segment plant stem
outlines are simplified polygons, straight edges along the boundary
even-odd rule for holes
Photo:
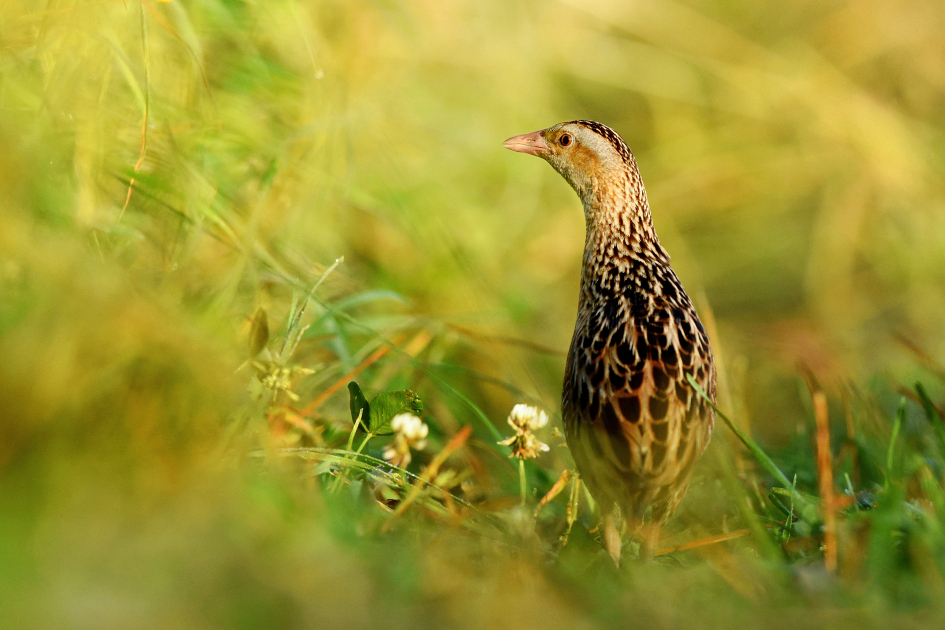
[[[355,453],[357,455],[361,454],[361,453],[368,441],[374,437],[374,434],[369,431]]]
[[[524,506],[526,502],[526,477],[524,459],[519,459],[519,471],[520,491],[521,505]]]
[[[348,439],[346,450],[350,451],[352,449],[355,435],[359,425],[361,424],[361,420],[363,413],[363,407],[359,412],[354,424],[351,432]]]
[[[360,410],[348,439],[347,445],[345,450],[350,453],[353,446],[354,438],[359,425],[361,425],[361,420],[363,413],[363,409]],[[343,470],[340,470],[331,486],[331,491],[336,491],[342,480],[347,478],[347,467]],[[360,454],[367,442],[374,436],[369,430],[368,434],[354,455],[347,459],[353,459]]]

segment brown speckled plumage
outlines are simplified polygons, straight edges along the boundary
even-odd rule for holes
[[[654,230],[646,193],[633,155],[618,134],[605,125],[590,121],[573,121],[507,140],[505,147],[544,158],[571,184],[583,202],[587,227],[577,320],[566,364],[562,403],[565,434],[579,473],[600,506],[606,522],[612,529],[611,514],[615,505],[643,539],[645,557],[653,554],[660,526],[675,512],[689,484],[693,468],[707,445],[714,422],[714,412],[690,386],[685,375],[690,373],[714,401],[716,390],[716,373],[708,337]],[[619,535],[613,530],[604,541],[615,560],[619,559]]]

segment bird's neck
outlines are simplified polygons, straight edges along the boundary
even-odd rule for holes
[[[637,275],[655,267],[669,266],[670,258],[661,245],[654,229],[646,193],[638,174],[630,173],[619,181],[598,187],[583,198],[587,229],[582,274],[582,285],[593,283],[599,284],[599,279],[630,275]]]

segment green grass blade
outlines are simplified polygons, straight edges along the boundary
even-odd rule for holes
[[[694,379],[691,374],[686,373],[687,379],[690,384],[705,401],[714,409],[716,413],[747,448],[763,468],[770,474],[786,489],[791,493],[798,507],[798,512],[805,521],[814,522],[819,520],[816,508],[809,500],[795,490],[793,485],[773,461],[749,436],[733,423],[715,404],[707,395],[703,389]]]
[[[905,413],[906,399],[902,397],[897,411],[893,426],[886,458],[886,477],[885,488],[888,492],[890,486],[893,466],[894,462],[895,448],[903,418]]]

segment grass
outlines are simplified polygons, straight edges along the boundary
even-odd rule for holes
[[[0,12],[0,521],[0,623],[10,627],[615,627],[938,626],[945,587],[945,437],[943,152],[941,9],[873,2],[819,4],[552,2],[145,2],[4,5]],[[504,138],[577,117],[603,120],[624,134],[640,163],[661,238],[712,333],[721,366],[719,425],[682,508],[667,528],[657,562],[614,567],[600,546],[597,518],[586,494],[560,475],[572,465],[558,433],[560,379],[574,315],[583,228],[577,200],[551,168],[500,150]],[[376,395],[411,389],[422,400],[429,436],[404,467],[384,462],[391,437],[354,431],[346,385],[354,379],[373,403]],[[520,469],[497,442],[512,433],[504,420],[515,403],[537,404],[553,418],[537,437],[552,449]],[[535,510],[552,487],[561,492]]]

